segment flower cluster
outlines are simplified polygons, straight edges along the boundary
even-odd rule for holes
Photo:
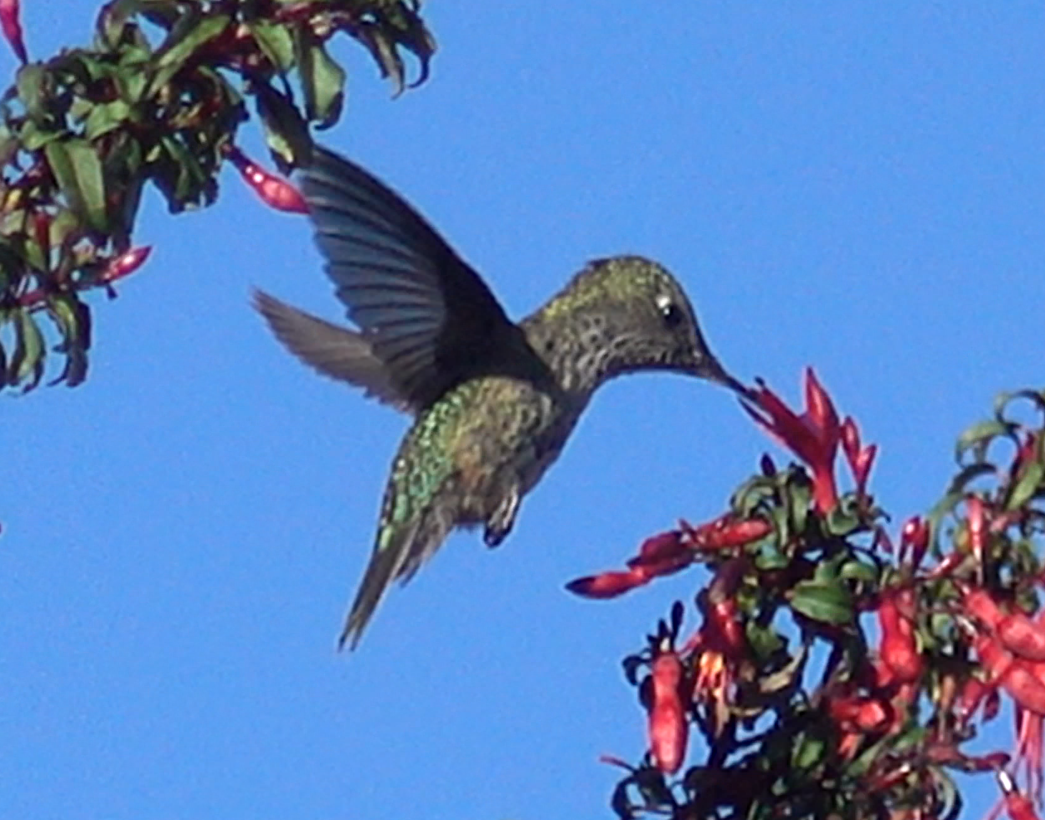
[[[735,491],[725,512],[698,526],[686,523],[646,540],[624,567],[571,581],[567,589],[589,598],[611,598],[697,564],[710,569],[711,578],[696,594],[692,608],[700,623],[687,639],[678,638],[687,608],[678,601],[641,651],[624,659],[626,678],[637,687],[646,718],[647,754],[636,767],[608,758],[628,771],[613,793],[612,808],[624,820],[652,814],[691,818],[752,817],[944,818],[960,810],[950,771],[994,773],[1001,795],[997,810],[1016,820],[1032,820],[1045,799],[1045,612],[1038,611],[1037,588],[1045,584],[1040,557],[1045,526],[1045,431],[1010,420],[1005,414],[1011,401],[1028,400],[1045,416],[1045,394],[1028,391],[1001,399],[994,419],[972,427],[958,442],[959,470],[942,499],[926,515],[911,515],[894,530],[868,489],[878,447],[862,442],[855,419],[841,416],[811,369],[805,377],[805,409],[796,413],[761,381],[742,400],[749,416],[801,462],[780,470],[764,455],[759,473]],[[975,753],[968,746],[1007,698],[1017,707],[1013,749]],[[1009,463],[992,464],[987,457],[995,441],[1014,445]],[[851,482],[843,488],[834,469],[841,449]]]

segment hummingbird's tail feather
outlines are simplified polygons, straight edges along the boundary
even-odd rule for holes
[[[407,553],[402,547],[408,544],[399,545],[393,542],[387,548],[375,550],[372,556],[345,621],[338,643],[338,649],[342,651],[347,643],[350,650],[354,650],[361,639],[362,633],[384,595],[400,571]],[[416,525],[401,533],[405,538],[397,539],[408,543],[416,531]]]
[[[360,334],[333,324],[291,306],[260,290],[254,290],[253,304],[266,321],[275,336],[297,358],[323,375],[364,388],[368,394],[401,409],[408,409],[406,401],[392,384],[385,363],[375,355],[369,342]]]
[[[411,524],[381,532],[378,537],[378,546],[374,551],[347,617],[338,642],[339,651],[348,643],[350,651],[355,649],[365,628],[384,595],[395,580],[406,585],[416,572],[440,547],[454,524],[454,518],[451,511],[434,506],[428,509]]]

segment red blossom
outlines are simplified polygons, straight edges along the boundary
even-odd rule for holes
[[[1031,661],[1040,662],[1045,661],[1045,625],[1031,618],[1018,609],[1010,612],[1003,610],[985,589],[972,586],[963,582],[956,582],[962,597],[962,608],[965,613],[977,619],[997,640],[1002,648],[1020,658]]]
[[[671,649],[662,649],[652,661],[650,678],[651,696],[649,709],[648,730],[651,754],[658,769],[667,774],[673,774],[678,771],[685,756],[688,737],[688,727],[682,695],[684,672],[678,653]]]
[[[684,521],[679,522],[682,535],[690,549],[698,551],[709,551],[745,545],[763,538],[772,531],[772,525],[762,518],[740,519],[730,512],[715,519],[695,527]]]
[[[131,249],[111,259],[100,277],[99,282],[110,283],[127,276],[136,271],[147,259],[151,252],[151,246],[141,246]]]
[[[1002,688],[1014,701],[1021,708],[1039,715],[1045,715],[1045,685],[1032,668],[1031,662],[1016,658],[1002,647],[991,635],[979,634],[973,640],[973,645],[982,667],[990,676],[992,681]]]
[[[893,714],[891,706],[881,698],[856,695],[830,698],[827,705],[828,713],[837,726],[845,732],[873,733],[881,731],[887,727],[892,720]]]
[[[681,532],[676,530],[672,530],[646,539],[640,546],[638,555],[627,562],[628,567],[643,565],[649,566],[654,565],[659,566],[669,562],[675,562],[684,556],[688,564],[692,557],[682,541]]]
[[[264,170],[247,157],[237,147],[228,150],[228,158],[239,171],[246,182],[266,204],[275,209],[287,212],[308,214],[308,206],[303,196],[288,180]]]
[[[24,64],[28,62],[27,52],[24,44],[23,31],[19,20],[20,10],[20,0],[0,0],[0,29],[12,48],[20,62]]]
[[[982,565],[986,543],[986,524],[987,516],[983,500],[977,495],[971,495],[966,498],[966,507],[970,549],[978,565]]]
[[[912,590],[888,590],[883,593],[878,610],[879,623],[881,632],[880,656],[883,662],[893,674],[894,680],[900,683],[914,683],[920,678],[923,668],[923,660],[917,649],[913,623],[910,619],[914,603]]]
[[[591,576],[587,576],[573,580],[566,584],[566,589],[578,595],[591,598],[610,598],[618,596],[648,582],[648,578],[638,571],[621,572],[617,571],[610,571]]]
[[[1038,820],[1038,816],[1031,801],[1025,796],[1020,793],[1011,777],[1005,770],[1001,769],[997,773],[997,779],[1003,794],[1004,805],[1011,820]]]
[[[837,504],[838,494],[834,476],[834,462],[841,435],[841,426],[830,398],[816,378],[812,368],[807,368],[805,382],[806,410],[799,416],[759,380],[757,389],[750,392],[751,403],[744,403],[745,409],[759,425],[801,459],[812,470],[814,502],[819,513],[826,514]]]
[[[900,549],[898,556],[900,563],[904,563],[905,559],[909,554],[910,566],[915,569],[919,567],[928,547],[930,531],[928,523],[919,516],[915,515],[907,519],[901,530]]]
[[[964,726],[973,717],[978,709],[985,703],[988,693],[997,691],[996,689],[975,676],[970,676],[963,683],[955,705],[955,713],[960,723]]]

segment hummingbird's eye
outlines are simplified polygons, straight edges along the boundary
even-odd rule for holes
[[[667,295],[663,294],[657,297],[656,302],[664,322],[669,327],[675,327],[683,320],[683,313],[676,303]]]

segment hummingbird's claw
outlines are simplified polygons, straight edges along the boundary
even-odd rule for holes
[[[520,495],[517,484],[513,486],[505,492],[497,506],[486,522],[484,533],[484,543],[491,548],[498,546],[507,536],[513,527],[520,500]]]

